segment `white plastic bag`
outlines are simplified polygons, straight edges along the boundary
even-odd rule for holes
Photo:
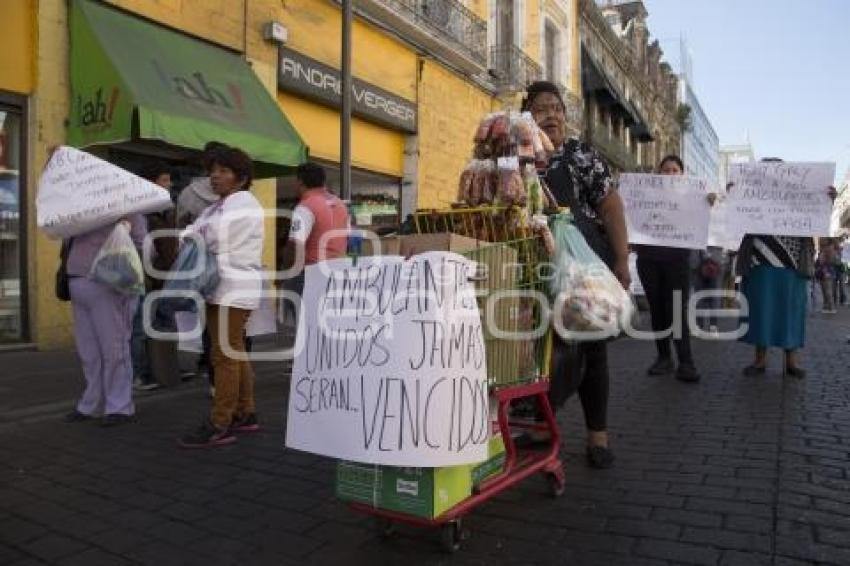
[[[144,272],[138,252],[130,236],[128,224],[122,221],[117,224],[100,249],[92,264],[89,274],[89,278],[122,293],[140,295],[144,294]]]
[[[554,328],[565,339],[576,341],[598,340],[615,337],[630,324],[635,311],[632,299],[614,275],[588,245],[578,229],[564,216],[554,219],[552,231],[555,242],[554,272],[550,284],[550,291],[555,298]]]

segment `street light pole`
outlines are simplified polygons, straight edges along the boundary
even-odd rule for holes
[[[351,60],[352,26],[352,0],[342,0],[342,32],[341,65],[342,83],[341,87],[342,101],[340,120],[340,162],[341,198],[345,201],[351,201],[351,127],[352,83]]]

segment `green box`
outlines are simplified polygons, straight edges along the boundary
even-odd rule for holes
[[[481,464],[434,468],[392,467],[341,461],[337,464],[336,485],[336,495],[343,500],[363,503],[379,508],[426,518],[436,518],[470,496],[474,485],[502,469],[504,461],[504,445],[500,434],[490,439],[487,460]]]

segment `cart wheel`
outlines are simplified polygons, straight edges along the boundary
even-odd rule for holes
[[[442,527],[441,534],[441,544],[444,551],[451,554],[454,553],[460,549],[463,537],[462,536],[462,529],[460,520],[456,520],[445,523]]]
[[[375,528],[378,535],[381,539],[387,539],[391,537],[395,534],[396,530],[396,526],[394,522],[389,519],[381,517],[375,517]]]
[[[558,475],[554,473],[547,474],[547,479],[549,486],[550,490],[550,494],[553,498],[557,498],[563,495],[565,488],[565,482],[563,478],[558,477]]]

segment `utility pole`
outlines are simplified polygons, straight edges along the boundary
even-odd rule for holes
[[[351,129],[352,83],[351,60],[352,28],[352,0],[342,0],[342,31],[341,64],[342,86],[341,84],[342,104],[340,119],[340,163],[341,197],[344,201],[350,201],[351,197]]]

